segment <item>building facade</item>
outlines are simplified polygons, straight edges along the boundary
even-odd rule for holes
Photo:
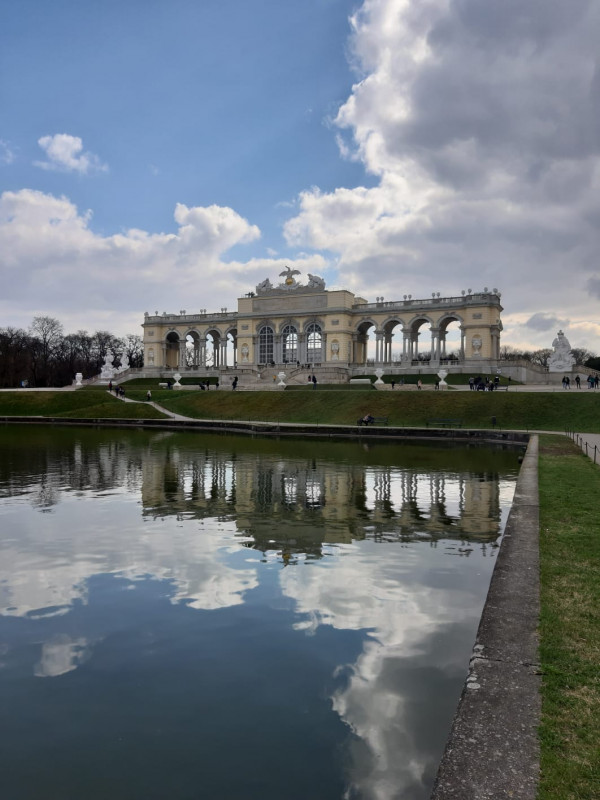
[[[370,364],[392,369],[409,369],[416,366],[437,368],[448,361],[447,335],[450,324],[460,329],[460,342],[453,345],[453,363],[471,370],[496,366],[500,353],[501,313],[500,294],[496,289],[479,293],[463,292],[460,296],[440,297],[438,293],[426,299],[414,299],[409,295],[398,301],[385,302],[379,297],[373,304],[347,290],[327,290],[322,278],[310,275],[307,284],[296,280],[298,270],[283,271],[284,280],[274,287],[268,279],[237,301],[237,311],[209,312],[203,309],[195,313],[144,314],[144,372],[175,370],[204,374],[208,370],[234,369],[259,371],[263,367],[335,367],[351,372]]]

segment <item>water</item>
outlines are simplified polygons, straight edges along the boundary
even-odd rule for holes
[[[220,800],[422,800],[429,795],[460,692],[519,467],[515,451],[480,448],[434,448],[412,444],[280,441],[176,433],[7,426],[0,430],[0,704],[0,751],[3,800],[131,800],[213,798]]]

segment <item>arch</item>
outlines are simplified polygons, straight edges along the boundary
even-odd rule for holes
[[[225,346],[224,351],[225,365],[237,366],[237,325],[230,325],[225,332],[225,340],[224,338]]]
[[[419,314],[410,321],[405,329],[408,335],[408,359],[410,363],[419,362],[425,362],[429,363],[436,360],[437,346],[436,341],[437,331],[431,318],[426,314]],[[431,336],[431,343],[429,350],[419,348],[419,338],[421,335],[421,328],[427,324],[430,326]]]
[[[323,333],[321,325],[316,322],[310,322],[305,327],[306,344],[307,362],[312,363],[320,363],[323,359]]]
[[[190,367],[198,367],[200,363],[200,355],[202,348],[202,344],[203,338],[198,330],[194,328],[190,328],[186,333],[184,337],[185,341],[185,349],[184,353],[185,359],[185,366]]]
[[[438,356],[441,363],[455,363],[464,360],[464,341],[463,318],[461,315],[454,313],[449,313],[442,316],[438,322],[439,333]]]
[[[381,350],[382,362],[392,365],[401,363],[405,352],[404,343],[404,334],[405,324],[402,318],[394,316],[387,319],[381,325],[383,336]],[[399,331],[395,330],[400,327]]]
[[[205,354],[203,366],[215,368],[221,366],[222,358],[221,350],[222,334],[220,330],[215,327],[211,327],[206,332],[204,338],[204,344]]]
[[[370,347],[370,332],[371,328],[375,328],[375,333],[377,330],[377,325],[373,319],[368,318],[360,321],[356,327],[356,332],[353,336],[352,347],[352,361],[357,364],[364,365],[368,363],[369,358],[376,360],[375,344],[373,339]]]
[[[270,364],[274,363],[274,328],[269,324],[264,324],[257,330],[258,346],[258,364]]]
[[[282,359],[283,363],[293,363],[299,361],[299,350],[298,346],[299,342],[298,331],[296,326],[291,324],[285,324],[281,330],[281,337]]]
[[[163,348],[163,362],[165,367],[176,369],[180,365],[180,350],[181,342],[179,333],[175,330],[170,330],[165,337]]]

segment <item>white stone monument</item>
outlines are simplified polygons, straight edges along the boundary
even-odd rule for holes
[[[552,343],[554,350],[548,361],[548,366],[549,372],[570,372],[576,360],[571,353],[571,346],[563,331],[559,330],[557,336]]]
[[[285,381],[286,375],[284,371],[280,371],[278,374],[279,381],[277,385],[282,387],[286,387]]]
[[[439,386],[439,390],[448,390],[448,385],[445,380],[446,376],[448,375],[448,371],[444,369],[440,369],[437,374],[440,379]]]
[[[102,365],[99,383],[109,383],[114,378],[116,370],[113,366],[113,360],[110,354],[111,353],[107,353],[105,359],[104,364]]]
[[[173,386],[174,389],[179,388],[181,388],[180,380],[182,376],[178,371],[174,375],[175,382]]]
[[[82,386],[83,375],[81,372],[77,372],[75,376],[75,386]]]
[[[384,375],[384,370],[380,368],[379,368],[374,371],[376,376],[377,376],[377,380],[374,382],[376,385],[381,384],[383,384],[382,377],[383,373]]]

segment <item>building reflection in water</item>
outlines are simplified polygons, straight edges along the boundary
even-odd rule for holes
[[[85,672],[99,648],[113,653],[123,619],[129,627],[126,597],[152,583],[164,600],[144,616],[144,645],[149,653],[164,652],[152,618],[170,609],[166,648],[185,653],[190,645],[174,639],[180,623],[201,644],[194,657],[201,665],[207,640],[220,647],[219,620],[238,648],[251,641],[257,653],[268,649],[286,664],[286,682],[294,683],[293,664],[325,663],[328,685],[312,687],[328,705],[321,722],[334,731],[333,716],[346,735],[335,745],[345,752],[343,773],[348,798],[427,797],[463,678],[499,538],[514,488],[517,455],[510,451],[456,450],[438,451],[418,446],[378,445],[367,451],[356,445],[315,442],[267,442],[164,433],[48,432],[33,430],[27,439],[10,432],[0,467],[0,515],[10,523],[0,527],[0,620],[14,627],[23,622],[24,650],[11,642],[2,653],[5,674],[14,650],[38,685]],[[265,664],[257,654],[252,695],[263,699],[261,714],[269,708],[273,685],[260,683]],[[230,681],[244,681],[255,656],[249,649]],[[190,686],[182,686],[182,715],[186,720],[188,697],[199,691],[193,670]],[[116,610],[112,621],[101,610],[109,596]],[[182,751],[197,733],[191,728],[177,745]],[[310,737],[310,718],[295,723]],[[227,760],[245,748],[227,749]],[[307,644],[318,639],[319,651]]]
[[[286,563],[300,553],[313,558],[322,556],[324,543],[348,543],[365,538],[384,541],[410,541],[421,537],[436,543],[439,539],[467,539],[473,544],[487,545],[495,542],[500,532],[500,484],[497,472],[488,471],[472,474],[344,463],[331,470],[331,463],[326,460],[238,459],[210,450],[194,454],[168,448],[159,457],[146,461],[142,467],[142,498],[144,513],[153,517],[174,514],[201,518],[207,516],[232,518],[241,534],[253,540],[245,544],[263,551],[278,550]],[[306,530],[307,511],[310,524]]]

